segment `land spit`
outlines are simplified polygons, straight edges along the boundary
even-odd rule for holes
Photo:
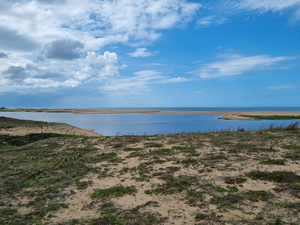
[[[25,108],[16,108],[10,109],[4,108],[6,109],[0,109],[0,112],[30,112],[61,113],[84,114],[125,114],[129,113],[152,114],[177,114],[200,115],[223,115],[222,119],[235,120],[254,120],[257,118],[251,117],[247,117],[247,115],[252,116],[296,116],[300,118],[300,111],[252,111],[248,112],[230,111],[176,111],[154,110],[101,110],[79,109],[53,109],[43,108],[39,109]]]
[[[184,133],[148,136],[91,136],[84,132],[79,135],[70,135],[70,126],[51,123],[11,119],[0,116],[0,224],[93,224],[139,224],[143,225],[164,224],[198,224],[242,224],[300,224],[300,172],[299,168],[300,158],[300,135],[297,122],[286,128],[271,127],[265,130],[251,131],[196,133]],[[52,133],[40,133],[35,130],[47,125]],[[10,129],[28,130],[16,136]]]

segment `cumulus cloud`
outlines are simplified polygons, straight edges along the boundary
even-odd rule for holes
[[[46,58],[50,59],[67,60],[71,60],[79,58],[82,56],[82,49],[84,48],[84,44],[79,41],[75,40],[66,39],[62,40],[56,40],[45,45],[42,51],[42,53]],[[43,60],[42,56],[39,56],[38,60],[44,61]]]
[[[0,52],[0,58],[7,58],[9,56],[3,52]]]
[[[27,51],[31,51],[35,50],[39,47],[38,43],[37,43],[25,35],[19,34],[17,30],[13,30],[5,27],[4,26],[0,26],[0,48],[1,50],[5,50],[12,51],[12,50],[22,52]]]
[[[65,4],[67,0],[35,0],[38,2],[46,4]]]
[[[147,48],[138,48],[134,51],[136,52],[126,54],[132,57],[138,57],[136,58],[143,57],[147,57],[153,55],[151,52],[148,52]]]
[[[42,0],[6,1],[0,5],[6,8],[0,13],[0,25],[18,32],[18,34],[36,41],[40,44],[44,44],[55,40],[68,39],[76,39],[76,36],[82,42],[91,50],[96,50],[110,43],[124,43],[129,42],[131,43],[145,41],[151,42],[160,36],[159,30],[168,29],[177,25],[183,25],[191,20],[201,6],[199,3],[188,2],[185,0],[142,0],[138,1],[132,0],[122,1],[94,0],[72,1],[50,1]]]
[[[116,53],[105,52],[102,56],[93,52],[88,52],[87,57],[83,59],[78,59],[76,66],[75,68],[71,61],[69,62],[71,66],[66,66],[69,64],[62,64],[59,62],[53,62],[47,66],[42,66],[36,63],[33,63],[27,60],[20,59],[16,59],[13,66],[7,63],[8,67],[0,73],[0,92],[12,92],[10,91],[19,92],[46,91],[54,91],[58,88],[76,87],[81,84],[90,83],[94,81],[97,82],[118,74],[118,58]]]
[[[245,57],[238,55],[225,55],[225,60],[204,65],[201,69],[193,72],[200,76],[202,78],[212,78],[228,76],[242,74],[245,72],[256,70],[264,70],[272,68],[272,66],[281,61],[290,60],[295,58],[285,56],[279,57],[272,57],[265,55],[261,55],[249,57]]]
[[[102,80],[108,77],[110,77],[118,74],[119,67],[118,66],[118,57],[116,53],[111,53],[107,51],[102,55],[98,55],[94,52],[88,52],[85,60],[86,66],[82,69],[81,70],[76,72],[75,75],[76,79],[83,81],[84,80],[88,80],[88,82],[90,82],[94,80]]]
[[[10,67],[6,70],[1,73],[5,76],[3,77],[10,80],[23,80],[26,76],[25,68],[24,68],[20,66],[12,66]]]
[[[296,88],[300,87],[300,85],[298,84],[287,84],[289,85],[284,85],[270,86],[266,88],[269,90],[285,89]]]
[[[97,82],[106,81],[109,89],[109,85],[113,85],[121,79],[130,86],[129,82],[133,81],[136,85],[132,84],[137,89],[144,86],[150,82],[159,79],[154,77],[155,72],[147,78],[137,72],[132,79],[120,76],[119,70],[123,68],[118,66],[118,58],[117,53],[105,52],[105,45],[124,43],[137,48],[134,53],[128,53],[133,57],[145,57],[154,54],[139,46],[146,46],[150,44],[161,36],[162,30],[174,27],[184,27],[194,16],[203,5],[186,0],[128,0],[124,1],[114,0],[84,0],[80,1],[58,0],[0,0],[0,52],[9,52],[9,57],[4,53],[0,55],[0,92],[13,91],[30,91],[34,88],[38,90],[54,90],[59,87],[75,87],[82,84],[93,82],[100,86]],[[101,51],[101,54],[95,53]]]

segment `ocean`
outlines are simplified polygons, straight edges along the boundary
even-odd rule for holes
[[[123,135],[149,135],[188,132],[203,132],[227,130],[237,130],[240,126],[246,130],[255,130],[267,127],[271,124],[278,125],[282,125],[286,126],[293,122],[300,120],[274,120],[252,121],[243,121],[225,120],[219,119],[223,115],[203,115],[153,114],[139,114],[135,113],[127,114],[80,114],[58,113],[42,113],[20,112],[0,112],[0,116],[41,121],[66,123],[81,128],[95,129],[95,132],[106,136]],[[280,108],[271,108],[108,108],[106,109],[141,110],[159,110],[182,111],[300,111],[300,107]]]

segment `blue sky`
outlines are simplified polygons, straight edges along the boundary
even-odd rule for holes
[[[293,106],[300,107],[300,0],[138,0],[10,0],[0,0],[0,106],[13,107],[84,108],[119,107],[283,107]]]

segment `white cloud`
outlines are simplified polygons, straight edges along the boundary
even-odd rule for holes
[[[160,72],[153,70],[147,70],[143,71],[140,71],[133,74],[136,76],[130,77],[123,77],[111,79],[107,82],[104,86],[100,87],[100,90],[105,93],[107,93],[111,95],[130,95],[139,94],[141,90],[146,91],[150,88],[146,85],[148,85],[152,82],[163,78],[163,74]]]
[[[154,83],[176,83],[190,81],[190,79],[182,77],[174,78],[170,78],[166,77],[163,73],[155,70],[144,70],[146,71],[141,71],[134,73],[134,76],[130,77],[121,77],[110,79],[107,82],[104,86],[100,87],[100,90],[105,93],[112,95],[134,95],[138,94],[142,91],[149,91],[150,89],[149,85],[153,84]]]
[[[14,0],[8,1],[0,0],[0,92],[29,92],[33,90],[48,91],[61,87],[75,87],[85,83],[102,81],[111,79],[108,84],[115,82],[113,77],[119,75],[119,70],[127,66],[118,67],[118,57],[116,53],[104,52],[106,46],[110,44],[126,43],[137,48],[135,52],[129,55],[136,57],[144,57],[152,55],[146,48],[138,48],[141,44],[148,45],[161,36],[161,30],[184,25],[191,20],[202,4],[190,2],[186,0],[68,0]],[[137,73],[133,81],[138,86],[143,86],[143,82],[153,78],[148,79]],[[130,80],[123,79],[126,83],[130,86]],[[96,54],[100,50],[105,53]]]
[[[289,10],[293,11],[292,15],[294,20],[300,20],[300,0],[243,0],[233,1],[229,0],[231,1],[225,1],[222,3],[223,7],[229,9],[229,10],[231,14],[233,10],[244,11],[242,10],[253,11],[257,11],[261,13],[264,13],[269,11],[276,12],[280,12],[284,11]]]
[[[238,55],[225,55],[225,60],[204,65],[202,69],[195,71],[191,71],[198,75],[202,78],[212,78],[228,76],[243,74],[244,72],[256,70],[264,70],[272,68],[272,66],[281,61],[293,59],[292,57],[283,56],[281,57],[272,57],[265,55],[261,55],[249,57],[245,57]]]
[[[209,17],[205,17],[198,20],[196,24],[200,27],[208,27],[213,25],[217,25],[224,24],[227,20],[227,19],[223,17],[211,16],[207,16]]]
[[[190,81],[193,79],[182,77],[178,77],[176,78],[172,78],[161,80],[160,83],[178,83]]]
[[[118,74],[118,58],[116,53],[104,52],[104,54],[102,55],[98,55],[94,52],[89,52],[88,51],[86,59],[82,63],[87,65],[79,71],[78,70],[75,74],[75,78],[81,81],[90,82],[94,80],[102,80],[108,77],[110,77]]]
[[[53,61],[49,64],[41,65],[21,58],[9,56],[11,60],[0,66],[0,92],[30,92],[39,90],[42,91],[54,91],[58,88],[75,87],[81,84],[88,83],[95,81],[100,81],[116,75],[118,74],[118,58],[116,53],[104,52],[104,55],[98,55],[94,52],[88,52],[86,59],[78,59],[75,66],[73,62],[65,62]]]
[[[136,52],[126,54],[132,57],[138,57],[136,58],[143,57],[147,57],[153,55],[151,52],[148,52],[147,48],[138,48],[134,51]]]
[[[267,87],[268,90],[285,89],[296,88],[300,87],[300,85],[298,84],[291,84],[287,85],[283,85],[271,86]]]
[[[106,0],[84,0],[52,1],[50,5],[42,1],[29,0],[27,1],[12,1],[5,4],[5,9],[0,12],[0,27],[9,28],[11,32],[16,31],[19,39],[22,38],[28,42],[33,41],[41,45],[57,40],[66,39],[79,40],[85,44],[87,50],[94,51],[110,43],[141,41],[153,41],[161,35],[156,30],[172,28],[178,24],[187,23],[201,6],[200,4],[188,2],[185,0],[141,0],[137,1],[133,0],[120,1],[114,0],[110,1]]]
[[[300,1],[298,0],[241,0],[240,2],[235,4],[235,7],[242,9],[257,10],[262,12],[271,11],[279,11],[294,7],[299,7],[300,5]]]
[[[197,94],[201,94],[205,92],[201,91],[196,91],[193,93]]]

